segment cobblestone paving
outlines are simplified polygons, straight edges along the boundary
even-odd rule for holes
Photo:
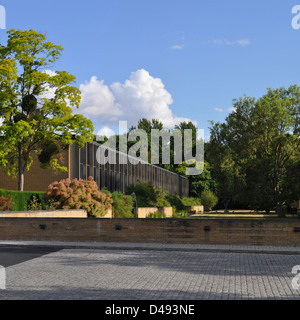
[[[6,268],[6,290],[0,290],[0,300],[11,299],[45,299],[66,300],[70,299],[129,300],[167,300],[256,299],[295,299],[300,300],[300,290],[293,289],[291,283],[294,276],[292,272],[293,267],[300,264],[300,255],[281,254],[206,252],[162,251],[138,251],[130,250],[126,251],[87,249],[66,249],[13,266]]]

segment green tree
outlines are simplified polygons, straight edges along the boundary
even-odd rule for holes
[[[225,131],[223,124],[217,123],[211,129],[211,137],[210,142],[206,143],[205,150],[205,158],[210,164],[210,170],[215,192],[222,201],[228,196],[232,199],[230,203],[245,208],[248,206],[248,202],[244,200],[244,194],[243,190],[245,186],[245,175],[242,171],[241,166],[239,163],[239,157],[235,155],[232,149],[223,142],[220,137],[219,134]]]
[[[138,122],[137,129],[142,130],[143,130],[147,133],[148,141],[148,161],[151,162],[151,157],[153,150],[153,148],[151,148],[151,136],[152,130],[161,130],[159,131],[165,130],[162,123],[158,120],[156,119],[148,120],[145,118],[138,120]],[[163,146],[161,143],[159,144],[158,153],[159,159],[162,159],[162,150]],[[164,167],[164,165],[160,163],[159,162],[158,166]]]
[[[81,96],[79,89],[71,85],[75,82],[75,77],[65,71],[48,71],[61,55],[63,48],[46,40],[46,36],[33,30],[24,31],[16,30],[8,30],[8,40],[6,45],[0,45],[0,118],[2,118],[0,148],[0,165],[4,167],[7,174],[18,177],[19,190],[23,192],[25,171],[29,171],[32,161],[32,153],[37,153],[43,166],[49,166],[54,169],[67,170],[59,164],[59,159],[55,157],[59,150],[59,146],[65,147],[76,142],[81,146],[93,139],[93,126],[91,121],[79,114],[73,115],[73,110],[79,107]],[[50,97],[49,89],[55,93]]]
[[[216,188],[216,184],[214,179],[212,177],[210,166],[209,162],[204,162],[204,169],[202,173],[202,174],[189,177],[190,183],[190,195],[193,197],[200,197],[202,192],[205,191],[210,191],[215,192]]]
[[[235,111],[231,113],[223,124],[218,123],[213,125],[211,129],[211,142],[215,152],[224,152],[224,160],[219,160],[219,170],[224,163],[229,158],[235,171],[239,171],[233,178],[240,178],[238,186],[244,197],[248,199],[250,205],[259,207],[263,204],[268,207],[263,209],[269,210],[271,205],[275,207],[279,216],[285,215],[281,207],[286,203],[285,177],[286,178],[288,169],[299,159],[300,135],[300,87],[295,85],[288,88],[269,89],[267,93],[258,99],[247,97],[243,97],[234,101]],[[293,194],[292,198],[296,200],[299,195]]]
[[[213,192],[209,191],[203,191],[201,195],[201,201],[202,205],[203,205],[208,208],[209,212],[210,211],[218,204],[218,198]]]
[[[144,118],[140,120],[139,119],[137,128],[140,129],[144,130],[148,133],[146,134],[151,134],[151,130],[154,129],[163,130],[163,125],[160,121],[156,119],[152,119],[152,121],[150,121],[145,118]]]

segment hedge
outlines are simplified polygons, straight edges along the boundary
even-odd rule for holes
[[[24,192],[7,190],[0,189],[0,197],[2,196],[6,197],[10,195],[14,196],[13,197],[13,211],[27,211],[28,204],[29,204],[33,197],[34,195],[38,199],[43,203],[44,192],[40,192],[22,191]]]

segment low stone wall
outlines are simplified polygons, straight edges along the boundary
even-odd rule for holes
[[[84,210],[60,210],[48,211],[44,210],[42,211],[31,211],[9,212],[0,212],[0,218],[87,218],[88,216],[86,211]]]
[[[186,209],[190,214],[190,212],[203,213],[204,211],[204,206],[190,206],[186,207]]]
[[[148,217],[151,213],[155,213],[158,212],[158,208],[153,207],[149,208],[151,207],[147,208],[135,208],[134,210],[134,214],[135,218],[143,219]]]
[[[62,219],[0,218],[0,240],[49,241],[61,241],[102,242],[118,242],[192,244],[256,245],[279,246],[300,246],[300,219],[229,219]]]
[[[135,208],[134,210],[134,214],[136,218],[138,218],[143,219],[148,218],[151,213],[161,212],[165,214],[166,218],[171,218],[173,214],[172,211],[172,207],[163,207],[159,208],[153,207],[146,207],[144,208]]]
[[[165,214],[166,218],[172,218],[173,214],[173,208],[171,207],[163,207],[158,209]]]
[[[48,211],[44,210],[42,211],[33,211],[11,212],[1,212],[0,214],[0,218],[88,218],[88,213],[84,210],[62,210]],[[100,217],[103,218],[113,219],[112,209],[109,209],[104,217]]]
[[[108,213],[103,217],[101,218],[105,218],[112,219],[113,218],[112,209],[110,209],[106,212]]]

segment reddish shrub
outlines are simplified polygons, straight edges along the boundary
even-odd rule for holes
[[[58,182],[53,182],[48,188],[46,195],[46,200],[50,201],[55,201],[56,205],[56,209],[83,209],[87,211],[89,217],[100,217],[105,215],[108,209],[112,209],[112,204],[113,202],[111,194],[105,194],[100,191],[95,181],[91,176],[88,180],[76,179],[72,180],[68,179],[62,180]]]
[[[13,210],[12,207],[14,204],[13,200],[12,202],[13,197],[14,196],[10,195],[7,197],[3,197],[5,196],[0,197],[0,211],[11,211]]]

